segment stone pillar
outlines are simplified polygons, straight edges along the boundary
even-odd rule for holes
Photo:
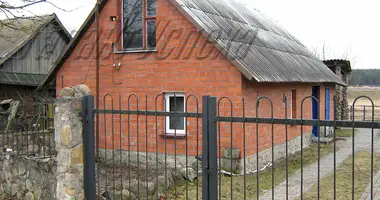
[[[337,85],[336,84],[335,91],[335,96],[336,110],[335,109],[336,120],[341,120],[341,91],[342,93],[341,88],[341,86]]]
[[[349,118],[349,114],[350,110],[348,105],[347,88],[348,87],[344,86],[342,88],[342,111],[341,109],[342,115],[342,120],[348,120]],[[344,74],[343,76],[343,80],[348,86],[348,74]]]
[[[54,121],[55,127],[55,134],[56,150],[58,151],[57,160],[57,199],[64,200],[71,200],[73,199],[80,200],[84,199],[84,194],[83,183],[84,177],[83,173],[84,167],[83,140],[82,132],[83,128],[82,119],[82,97],[90,94],[90,91],[88,87],[84,85],[79,85],[79,86],[63,88],[58,99],[56,101],[55,117]]]

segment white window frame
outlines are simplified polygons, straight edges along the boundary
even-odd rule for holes
[[[186,121],[186,117],[183,118],[184,122],[184,129],[170,129],[170,116],[166,116],[165,120],[166,128],[165,127],[166,134],[178,136],[185,136],[186,134],[186,129],[187,125]],[[184,101],[184,109],[183,109],[185,112],[186,102],[185,93],[165,93],[165,101],[166,105],[165,106],[166,112],[170,112],[170,97],[183,97]]]

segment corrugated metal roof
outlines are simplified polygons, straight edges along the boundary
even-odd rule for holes
[[[23,73],[12,71],[8,71],[4,70],[4,63],[15,54],[21,50],[23,46],[24,46],[41,32],[41,30],[49,24],[52,23],[57,26],[56,28],[65,35],[68,40],[71,40],[71,36],[55,14],[38,16],[28,17],[23,17],[15,19],[9,19],[1,20],[2,27],[0,29],[0,83],[5,84],[16,84],[30,86],[39,86],[41,82],[45,78],[46,74],[27,73]]]
[[[45,77],[45,75],[41,74],[31,74],[21,73],[5,72],[1,72],[0,70],[0,84],[20,85],[29,86],[38,86],[40,83]]]
[[[0,58],[8,57],[6,55],[15,51],[12,49],[15,49],[21,46],[38,32],[39,29],[44,25],[48,23],[53,19],[54,19],[54,15],[48,15],[44,16],[40,16],[11,19],[1,20],[2,27],[0,33]]]
[[[352,63],[348,60],[340,59],[332,59],[328,60],[325,60],[323,61],[325,65],[326,64],[329,67],[334,67],[339,64],[341,64],[343,67],[345,72],[346,71],[348,73],[352,71],[351,64]]]
[[[341,79],[337,76],[321,61],[315,56],[299,41],[275,22],[256,10],[249,9],[235,0],[171,0],[181,11],[191,21],[225,54],[241,71],[250,80],[254,79],[259,82],[279,82],[283,83],[288,82],[321,83],[325,82],[336,83],[344,85]]]

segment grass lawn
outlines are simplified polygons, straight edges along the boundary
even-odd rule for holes
[[[336,137],[352,137],[352,129],[336,129]],[[354,130],[354,135],[356,135],[358,131],[355,129]]]
[[[260,182],[259,186],[260,194],[263,194],[266,190],[270,190],[272,187],[272,173],[271,166],[265,170],[261,172],[259,178]],[[284,158],[275,163],[274,178],[275,176],[275,186],[285,181],[286,177],[286,162]],[[316,162],[318,158],[317,155],[318,144],[312,144],[311,146],[303,150],[303,159],[304,167],[309,164]],[[233,199],[244,199],[244,179],[243,175],[238,177],[233,177]],[[256,196],[256,175],[246,175],[246,192],[247,198],[252,198]],[[289,176],[293,173],[300,169],[300,152],[297,152],[296,154],[289,156],[289,163],[288,168],[289,172]],[[189,183],[188,188],[188,199],[197,199],[196,192],[198,186],[198,196],[200,199],[202,196],[202,184],[200,179],[197,187],[196,183]],[[168,192],[168,199],[172,199],[176,196],[177,199],[186,199],[186,186],[176,187],[176,194],[174,187],[170,188]],[[222,199],[230,199],[231,195],[231,191],[230,187],[231,181],[231,177],[225,176],[222,179]],[[320,154],[321,158],[326,155],[333,152],[332,144],[321,144]]]
[[[371,152],[359,152],[355,154],[355,199],[360,199],[361,195],[365,190],[370,183],[370,166]],[[352,189],[352,172],[351,174],[352,166],[352,156],[349,156],[337,169],[337,173],[336,186],[337,186],[336,195],[337,199],[351,199]],[[333,199],[334,189],[334,175],[332,174],[321,180],[320,185],[320,199]],[[305,194],[304,199],[317,199],[317,185],[314,185],[310,192]],[[374,177],[380,169],[380,154],[374,154]]]

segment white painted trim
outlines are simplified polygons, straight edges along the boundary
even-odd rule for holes
[[[185,136],[186,134],[186,127],[187,125],[185,116],[183,119],[184,121],[184,128],[183,130],[175,129],[170,129],[170,117],[168,116],[166,116],[165,120],[166,134],[172,135],[175,136]],[[185,94],[183,93],[165,93],[165,101],[166,105],[165,106],[166,112],[170,112],[170,97],[183,97],[184,101],[184,106],[183,110],[185,111],[186,101]]]

